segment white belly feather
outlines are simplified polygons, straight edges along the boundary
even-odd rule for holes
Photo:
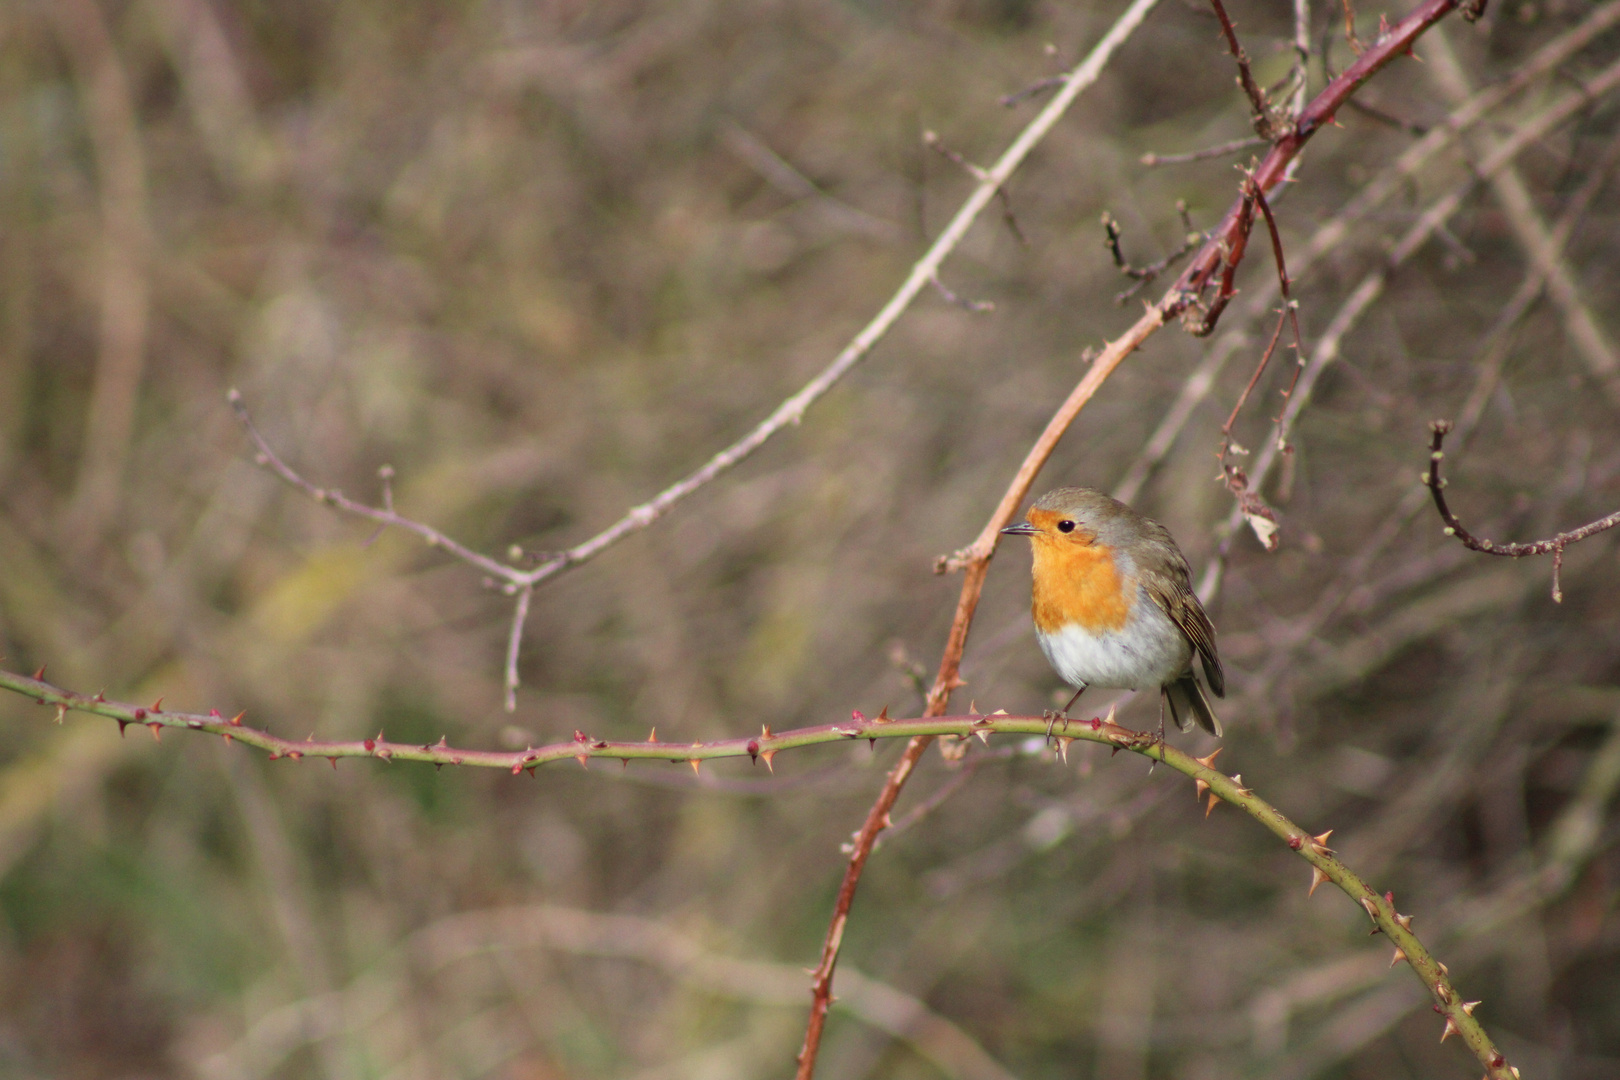
[[[1178,678],[1189,670],[1193,649],[1183,633],[1145,593],[1140,594],[1124,627],[1100,637],[1074,623],[1051,635],[1037,631],[1038,642],[1053,667],[1069,685],[1116,689],[1153,690]]]

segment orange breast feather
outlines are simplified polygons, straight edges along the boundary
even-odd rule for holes
[[[1043,536],[1033,538],[1033,591],[1032,614],[1037,629],[1044,633],[1054,633],[1075,622],[1091,632],[1120,630],[1126,623],[1129,613],[1125,585],[1134,591],[1134,582],[1121,582],[1112,554],[1102,548],[1064,538],[1058,539]]]

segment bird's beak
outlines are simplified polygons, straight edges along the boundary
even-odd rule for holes
[[[1000,533],[1004,535],[1027,536],[1039,535],[1040,531],[1037,527],[1027,522],[1021,522],[1001,529]]]

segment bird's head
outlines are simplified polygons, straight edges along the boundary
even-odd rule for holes
[[[1038,498],[1026,514],[1026,521],[1001,529],[1002,534],[1029,537],[1039,546],[1052,545],[1055,550],[1089,547],[1101,541],[1105,543],[1135,513],[1123,504],[1096,490],[1082,487],[1067,487],[1053,490]]]

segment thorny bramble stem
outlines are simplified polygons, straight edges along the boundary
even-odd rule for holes
[[[152,729],[155,737],[164,728],[206,732],[267,750],[272,759],[337,758],[348,757],[501,768],[532,773],[541,765],[574,758],[584,767],[591,759],[668,761],[698,766],[704,760],[745,757],[771,765],[776,753],[800,747],[862,739],[910,738],[911,742],[897,770],[909,769],[930,738],[948,735],[965,737],[999,734],[1045,737],[1050,717],[977,714],[896,719],[854,713],[848,721],[771,733],[767,726],[759,736],[704,742],[600,740],[576,731],[572,740],[509,753],[451,748],[443,738],[436,744],[401,744],[379,737],[357,741],[287,740],[215,712],[200,714],[133,705],[75,693],[43,681],[43,670],[33,677],[0,670],[0,686],[55,708],[58,721],[69,711],[83,712]],[[1436,1010],[1446,1018],[1446,1032],[1458,1034],[1486,1067],[1491,1080],[1512,1080],[1511,1068],[1472,1014],[1476,1002],[1464,1002],[1444,968],[1411,932],[1411,917],[1396,912],[1391,894],[1380,895],[1332,855],[1327,832],[1314,837],[1244,785],[1240,776],[1228,777],[1212,767],[1218,751],[1201,760],[1160,742],[1154,734],[1118,726],[1110,717],[1074,721],[1055,735],[1064,762],[1071,742],[1081,740],[1135,753],[1166,765],[1195,781],[1195,796],[1240,807],[1312,865],[1312,892],[1321,881],[1331,881],[1365,909],[1376,931],[1386,934],[1434,999]],[[879,831],[890,826],[887,810],[874,807]]]

